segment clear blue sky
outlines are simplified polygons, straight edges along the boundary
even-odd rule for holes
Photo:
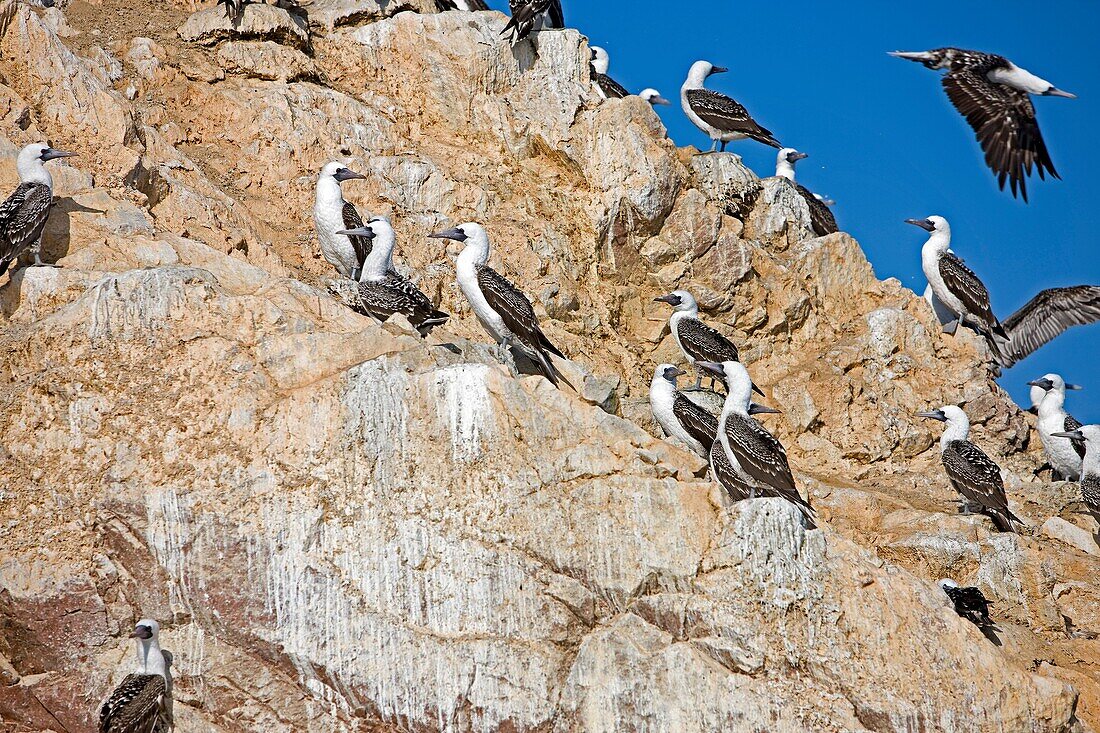
[[[684,118],[678,103],[679,88],[690,64],[701,57],[731,70],[711,78],[707,85],[739,100],[785,144],[812,155],[799,164],[799,181],[837,200],[834,210],[841,228],[857,237],[880,278],[894,276],[919,293],[926,287],[918,255],[925,233],[901,221],[938,213],[952,222],[954,248],[989,287],[995,312],[1004,319],[1044,287],[1100,283],[1098,220],[1100,147],[1093,134],[1100,116],[1100,64],[1096,63],[1100,2],[1071,0],[1041,4],[1011,0],[996,2],[927,0],[906,4],[866,0],[835,2],[734,3],[729,0],[620,0],[614,1],[562,0],[566,21],[610,52],[612,77],[634,92],[652,85],[675,104],[659,110],[673,140],[709,149],[709,141]],[[1000,53],[1079,99],[1036,98],[1039,121],[1061,180],[1030,183],[1030,205],[999,191],[968,125],[948,104],[935,71],[885,55],[890,50],[922,50],[953,46]],[[1027,381],[1052,371],[1087,388],[1071,395],[1068,408],[1085,423],[1100,421],[1100,324],[1072,329],[1006,373],[999,382],[1022,404],[1027,405]],[[759,175],[771,175],[776,152],[751,141],[730,144]],[[506,0],[490,0],[495,8],[506,9]]]

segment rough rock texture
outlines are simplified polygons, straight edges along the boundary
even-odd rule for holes
[[[637,97],[598,105],[590,90],[586,40],[574,31],[552,32],[512,50],[498,40],[503,15],[405,12],[395,4],[315,2],[306,25],[276,6],[249,5],[241,29],[218,21],[220,8],[75,0],[63,10],[9,5],[0,43],[0,185],[12,188],[18,146],[45,138],[82,156],[52,164],[60,200],[47,229],[43,252],[62,268],[18,268],[0,282],[0,718],[11,730],[91,731],[100,701],[131,667],[127,628],[142,615],[160,619],[172,662],[176,731],[490,730],[1089,731],[1100,721],[1100,561],[1085,543],[1096,524],[1069,511],[1076,487],[1038,482],[1029,421],[991,381],[977,337],[944,338],[928,305],[895,281],[878,281],[856,242],[844,234],[812,239],[806,206],[785,181],[757,178],[732,154],[697,156],[670,143],[655,112]],[[656,294],[679,286],[694,290],[711,320],[738,341],[755,380],[784,414],[768,417],[822,518],[822,530],[805,533],[786,504],[762,499],[727,508],[698,458],[658,438],[644,400],[654,363],[680,360]],[[382,325],[352,312],[329,294],[309,215],[316,170],[335,157],[369,176],[345,187],[364,213],[391,215],[399,235],[399,264],[454,318],[423,341],[399,319]],[[485,223],[495,244],[494,264],[529,292],[582,395],[503,370],[456,287],[449,255],[427,232],[471,219]],[[1003,464],[1013,506],[1032,531],[998,536],[983,518],[958,516],[934,447],[935,430],[912,413],[947,402],[964,404],[975,420],[975,438]],[[995,642],[955,615],[934,581],[944,576],[979,586],[995,603]],[[313,82],[275,73],[302,61]]]

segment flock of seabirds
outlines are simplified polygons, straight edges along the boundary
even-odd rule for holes
[[[701,319],[697,300],[684,289],[656,298],[671,307],[670,330],[696,377],[695,386],[679,390],[677,379],[688,372],[671,363],[656,366],[650,389],[651,409],[662,430],[708,461],[712,475],[733,502],[760,497],[780,497],[797,507],[808,530],[816,527],[814,509],[798,490],[783,446],[755,417],[780,411],[752,402],[757,389],[731,341]],[[1008,181],[1014,196],[1027,197],[1026,178],[1033,172],[1058,177],[1037,124],[1031,95],[1074,97],[999,56],[952,47],[923,52],[897,52],[892,55],[947,72],[941,80],[951,102],[972,126],[1002,190]],[[929,233],[922,250],[922,266],[939,309],[950,314],[943,331],[953,335],[962,324],[984,336],[996,366],[1011,366],[1070,327],[1100,320],[1100,286],[1047,289],[1003,322],[994,315],[984,283],[951,250],[950,226],[943,217],[907,220]],[[314,219],[322,254],[341,276],[356,282],[359,310],[382,320],[400,312],[422,333],[449,320],[413,282],[396,270],[392,257],[397,240],[390,222],[381,216],[364,222],[342,191],[344,181],[365,178],[337,161],[323,166],[316,185]],[[555,386],[563,379],[552,358],[567,358],[542,332],[534,308],[523,292],[488,265],[491,248],[488,232],[473,221],[429,236],[462,243],[456,264],[456,280],[479,322],[498,345],[498,357],[518,374],[513,354],[519,354]],[[730,96],[703,87],[707,78],[726,70],[701,60],[692,65],[681,90],[681,105],[687,117],[717,145],[748,138],[778,149],[776,174],[791,181],[808,204],[813,231],[820,236],[839,231],[827,201],[794,182],[796,162],[807,155],[783,145]],[[1055,478],[1079,482],[1085,507],[1100,522],[1100,425],[1082,425],[1065,410],[1066,390],[1080,389],[1053,373],[1029,383],[1040,438]],[[950,404],[918,415],[945,423],[939,447],[949,482],[962,498],[962,511],[986,514],[998,531],[1013,532],[1024,523],[1010,510],[998,465],[969,438],[970,423],[962,408]],[[101,733],[146,733],[167,729],[167,672],[156,620],[142,619],[131,634],[137,645],[138,670],[124,679],[100,709]],[[21,185],[0,206],[0,275],[25,252],[41,267],[41,235],[54,202],[51,176],[44,163],[73,155],[42,144],[26,145],[16,160]],[[513,46],[544,30],[565,27],[560,0],[510,0],[511,17],[504,30]],[[988,602],[978,588],[964,588],[947,579],[939,581],[958,613],[984,628],[992,627]],[[622,98],[629,93],[609,76],[607,51],[593,46],[591,77],[600,98]],[[482,0],[438,0],[441,10],[489,10]],[[219,0],[236,21],[243,11],[243,0]],[[700,387],[704,376],[725,386],[725,397]],[[656,106],[670,102],[649,88],[640,95]]]

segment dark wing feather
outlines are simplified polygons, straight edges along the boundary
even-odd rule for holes
[[[509,330],[529,348],[544,355],[549,352],[563,358],[562,352],[553,345],[541,330],[532,305],[525,295],[510,282],[490,267],[482,265],[477,272],[478,285],[491,308],[500,316]],[[548,357],[545,363],[550,364]]]
[[[980,627],[991,626],[992,622],[988,612],[990,603],[979,589],[975,587],[945,587],[944,591],[951,600],[958,615],[969,620]]]
[[[1042,179],[1048,171],[1054,177],[1059,178],[1047,149],[1036,119],[1034,106],[1027,93],[1002,84],[991,82],[986,75],[993,67],[987,64],[975,67],[951,69],[941,81],[951,102],[964,117],[975,132],[985,155],[986,163],[995,174],[1002,191],[1008,179],[1014,197],[1018,193],[1027,202],[1026,179],[1034,167]]]
[[[414,327],[421,328],[442,323],[449,318],[448,314],[436,310],[428,297],[409,280],[399,275],[391,273],[385,280],[371,282],[360,282],[358,286],[359,298],[365,312],[383,321],[396,313],[406,316]]]
[[[104,704],[100,712],[99,733],[151,733],[162,720],[163,712],[162,702],[166,689],[165,679],[159,675],[130,674],[126,676]]]
[[[714,441],[717,433],[718,421],[715,416],[681,394],[677,392],[674,398],[673,407],[673,414],[690,436],[709,449]]]
[[[977,446],[969,441],[952,441],[942,453],[941,457],[948,476],[956,490],[969,501],[982,507],[984,513],[988,513],[1001,531],[1012,531],[1011,521],[1021,522],[1009,508],[999,467],[994,461]]]
[[[0,208],[0,261],[7,263],[16,259],[25,251],[39,240],[53,205],[52,193],[47,186],[40,184],[22,184],[17,190]]]
[[[714,440],[710,450],[710,465],[712,476],[725,490],[731,501],[736,502],[747,499],[752,495],[752,488],[742,480],[728,459],[723,445],[720,440]]]
[[[371,238],[356,236],[348,236],[356,255],[360,271],[365,263],[365,260],[372,250],[373,244]],[[346,229],[355,229],[363,226],[363,222],[360,215],[354,205],[349,202],[345,201],[342,210],[342,218]]]
[[[559,29],[565,28],[563,13],[560,0],[550,0],[546,11],[549,19],[549,27]]]
[[[727,417],[725,428],[730,450],[743,470],[759,484],[757,494],[779,496],[799,506],[809,508],[809,504],[799,496],[783,445],[756,421],[750,417],[733,414]]]
[[[1089,324],[1100,321],[1100,286],[1076,286],[1043,290],[1022,307],[1006,319],[1003,325],[1010,341],[1004,366],[1008,367],[1027,356],[1059,335],[1072,326]]]
[[[819,237],[839,231],[834,215],[827,205],[815,197],[813,193],[800,184],[795,183],[796,188],[807,203],[810,214],[812,228]]]
[[[688,103],[691,108],[703,121],[724,132],[740,133],[758,141],[776,148],[782,147],[769,130],[761,126],[753,119],[744,106],[726,95],[707,89],[693,89],[686,92]]]
[[[629,96],[629,92],[623,87],[611,78],[610,76],[593,71],[592,74],[594,79],[601,89],[607,98],[624,98]]]
[[[1067,413],[1064,423],[1063,432],[1073,432],[1083,427],[1083,424]],[[1080,441],[1071,440],[1071,444],[1078,455],[1084,460],[1086,451],[1086,444]]]
[[[226,4],[226,16],[235,24],[239,24],[244,12],[244,6],[248,0],[217,0],[217,4]]]
[[[711,361],[721,363],[728,361],[739,361],[738,352],[736,346],[717,330],[707,325],[697,318],[684,318],[677,324],[677,337],[683,351],[694,360]]]
[[[528,36],[541,15],[549,12],[550,21],[553,27],[563,27],[561,10],[559,0],[509,0],[511,17],[500,35],[512,34],[511,42],[514,44]]]
[[[1081,477],[1080,486],[1083,500],[1090,512],[1097,521],[1100,522],[1100,476],[1086,474]]]
[[[991,309],[989,294],[985,286],[974,272],[967,267],[963,261],[951,252],[947,252],[939,259],[939,270],[946,286],[963,304],[969,315],[978,320],[980,325],[988,332],[998,332],[1002,329]]]

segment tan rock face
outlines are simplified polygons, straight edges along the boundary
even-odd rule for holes
[[[18,147],[45,138],[82,155],[53,165],[59,199],[43,248],[62,268],[18,268],[0,283],[0,629],[0,718],[18,730],[93,731],[100,701],[132,666],[125,634],[138,617],[157,617],[171,658],[176,731],[459,730],[1089,731],[1100,720],[1098,558],[1087,542],[1096,525],[1062,509],[1075,501],[1073,485],[1039,483],[1027,419],[990,380],[980,339],[943,337],[928,305],[895,282],[879,282],[856,242],[844,234],[812,239],[805,205],[785,181],[757,178],[732,154],[694,156],[674,147],[650,106],[634,98],[598,104],[590,90],[586,41],[574,31],[548,33],[511,51],[498,37],[504,17],[368,3],[314,2],[307,21],[273,5],[251,4],[236,29],[218,8],[137,7],[130,0],[74,1],[63,11],[14,6],[0,45],[0,183],[11,189]],[[711,321],[739,344],[754,379],[783,414],[769,418],[824,526],[807,534],[786,504],[759,499],[728,508],[694,456],[657,437],[644,400],[655,363],[681,361],[656,295],[682,286],[695,292]],[[383,325],[353,313],[329,293],[310,218],[316,172],[336,158],[368,176],[344,188],[363,213],[391,215],[398,232],[398,267],[454,317],[425,340],[397,320]],[[427,232],[473,219],[486,224],[494,241],[493,264],[530,294],[579,394],[505,371],[455,285],[449,252]],[[1034,529],[1017,537],[992,534],[987,520],[958,516],[933,444],[939,434],[912,414],[947,402],[966,405],[978,440],[1004,467],[1013,507]],[[934,582],[945,575],[980,587],[995,603],[996,645],[955,614]]]

